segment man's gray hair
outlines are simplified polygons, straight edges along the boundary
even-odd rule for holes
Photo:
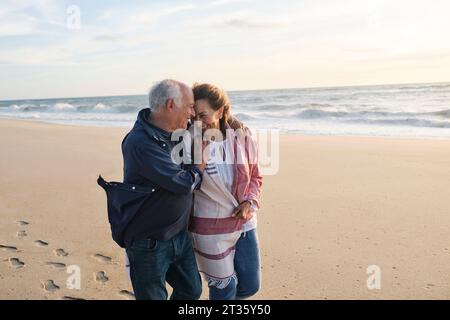
[[[172,99],[174,100],[176,105],[179,106],[181,100],[182,94],[181,89],[181,85],[179,81],[168,79],[159,82],[154,85],[151,89],[149,93],[149,106],[152,111],[156,111],[160,107],[166,104],[167,100]]]

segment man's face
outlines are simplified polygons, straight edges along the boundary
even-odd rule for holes
[[[176,107],[172,110],[174,110],[174,119],[175,129],[187,129],[188,123],[195,115],[194,104],[194,98],[192,90],[189,88],[182,88],[182,94],[179,106],[175,101]]]

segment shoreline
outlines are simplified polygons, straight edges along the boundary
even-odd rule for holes
[[[289,132],[285,132],[278,130],[281,136],[289,136],[312,137],[322,137],[331,138],[335,137],[342,138],[379,138],[383,139],[416,140],[436,140],[443,141],[450,140],[450,137],[426,136],[428,137],[405,136],[383,135],[361,135],[351,134],[347,135],[337,134],[309,134]],[[87,124],[71,124],[54,122],[43,120],[20,119],[12,118],[8,118],[0,117],[0,122],[5,121],[13,121],[31,123],[37,123],[47,125],[53,125],[66,127],[81,128],[111,129],[124,130],[130,130],[132,127],[132,125],[128,126],[107,126]],[[255,130],[274,130],[272,129],[266,129],[258,128]]]

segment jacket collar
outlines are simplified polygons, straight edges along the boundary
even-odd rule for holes
[[[141,128],[145,131],[148,136],[156,140],[160,141],[164,140],[166,141],[170,140],[171,134],[168,132],[162,129],[155,126],[148,121],[151,117],[151,112],[150,108],[146,108],[141,110],[138,114],[138,116],[135,125],[136,128]]]

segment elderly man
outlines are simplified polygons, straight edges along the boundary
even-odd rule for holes
[[[149,96],[150,108],[141,110],[134,126],[122,143],[122,149],[124,160],[124,183],[150,188],[153,192],[144,203],[124,231],[124,240],[127,254],[130,264],[130,275],[136,299],[167,299],[166,280],[174,290],[170,299],[196,299],[200,297],[202,288],[190,236],[187,230],[193,203],[193,191],[201,187],[203,165],[195,166],[178,165],[171,160],[171,151],[175,144],[171,140],[171,133],[179,128],[186,129],[190,118],[194,115],[194,100],[191,88],[184,84],[173,80],[165,80],[156,84],[151,90]]]

